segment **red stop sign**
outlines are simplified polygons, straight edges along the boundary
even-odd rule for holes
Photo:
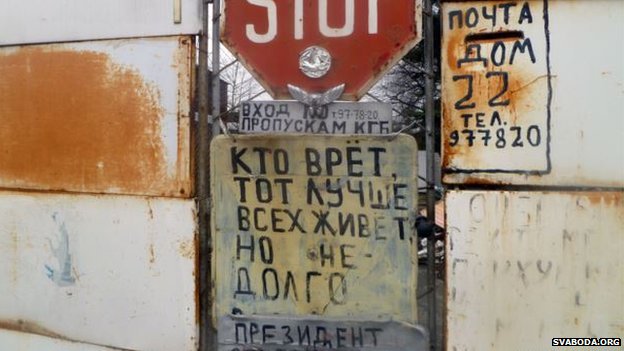
[[[320,93],[344,83],[345,87],[342,99],[357,100],[397,61],[420,40],[420,31],[416,22],[421,10],[420,0],[225,0],[224,16],[222,23],[222,41],[243,63],[274,98],[283,99],[290,98],[286,84],[292,84],[311,93]]]

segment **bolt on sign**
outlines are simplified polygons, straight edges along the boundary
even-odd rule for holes
[[[340,1],[318,0],[225,0],[224,15],[222,19],[222,41],[244,64],[273,97],[280,99],[289,98],[287,85],[292,84],[308,92],[323,92],[342,84],[346,84],[342,99],[357,100],[397,61],[420,40],[419,22],[422,1],[408,0],[381,1],[377,0],[348,0]]]
[[[543,174],[551,170],[550,149],[550,108],[552,93],[550,83],[548,1],[502,1],[445,3],[443,9],[444,23],[443,34],[443,84],[445,92],[443,102],[443,167],[446,173],[502,173]]]
[[[423,331],[415,327],[416,313],[417,246],[414,226],[417,203],[417,147],[412,137],[402,135],[393,140],[377,137],[292,135],[272,136],[217,137],[211,145],[213,206],[215,321],[219,335],[219,350],[234,350],[244,347],[279,349],[279,345],[288,345],[288,350],[305,350],[316,346],[325,349],[348,348],[389,350],[402,349],[395,342],[425,338]]]

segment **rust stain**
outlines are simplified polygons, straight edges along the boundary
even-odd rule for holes
[[[12,260],[11,271],[11,283],[13,287],[17,287],[18,275],[19,275],[18,270],[18,260],[20,256],[19,247],[19,239],[17,231],[13,227],[10,232],[10,242],[12,254],[11,262]]]
[[[499,185],[504,184],[504,182],[500,180],[494,180],[483,178],[476,177],[472,176],[467,176],[463,181],[463,183],[469,184],[490,185]]]
[[[473,147],[469,147],[464,143],[454,147],[449,146],[451,131],[474,130],[474,119],[471,126],[464,126],[464,120],[460,117],[464,113],[473,115],[479,112],[485,113],[486,125],[494,110],[498,112],[503,130],[507,130],[511,127],[519,126],[525,130],[527,125],[537,118],[547,104],[538,98],[547,94],[548,75],[536,71],[534,66],[522,62],[513,66],[507,64],[510,59],[511,42],[506,45],[506,52],[503,56],[504,67],[498,68],[491,65],[483,67],[479,63],[457,68],[458,61],[466,56],[476,57],[475,50],[466,51],[467,46],[466,37],[482,32],[491,32],[492,28],[482,28],[470,29],[466,27],[449,30],[446,24],[443,40],[443,97],[442,106],[444,116],[443,129],[444,140],[442,165],[445,169],[459,166],[470,168],[487,163],[488,151],[487,146],[476,143]],[[480,57],[491,61],[495,40],[478,39],[481,52]],[[455,103],[468,101],[477,107],[464,110],[455,110]],[[455,75],[469,75],[473,78],[472,89],[468,89],[469,85],[466,80],[452,80]],[[508,101],[504,108],[489,108],[490,102],[494,97],[499,101]],[[498,184],[472,178],[465,182],[475,184]],[[485,76],[490,72],[506,72],[513,71],[506,76],[499,75]],[[498,126],[492,124],[489,132],[495,131]],[[442,13],[448,13],[450,5],[446,5]],[[455,5],[451,9],[464,8],[464,5]]]
[[[149,255],[149,263],[151,264],[155,263],[156,258],[155,255],[154,245],[152,244],[150,244],[148,249]]]
[[[211,262],[212,258],[212,252],[207,252],[204,257],[200,253],[200,235],[198,227],[196,227],[194,234],[193,242],[194,246],[194,269],[193,274],[195,278],[195,290],[194,294],[195,300],[195,321],[196,325],[200,325],[201,321],[203,303],[202,303],[200,287],[204,284],[200,281],[203,278],[200,272],[200,260],[205,260],[205,262]],[[195,210],[194,217],[198,224],[198,214]],[[208,291],[208,296],[214,296],[212,291]],[[209,282],[208,286],[212,286],[213,282]],[[207,306],[211,306],[209,301]],[[211,224],[208,222],[208,226]]]
[[[148,234],[149,241],[148,250],[148,260],[150,265],[150,269],[153,269],[152,265],[155,263],[156,259],[154,244],[154,231],[150,230]],[[147,201],[148,213],[150,220],[154,220],[154,215],[151,201],[148,197]]]
[[[444,48],[446,55],[443,55],[443,65],[445,65],[445,71],[451,74],[457,70],[457,63],[459,56],[463,54],[466,46],[464,39],[468,32],[466,29],[456,29],[449,33],[444,34]],[[454,109],[452,99],[448,97],[459,95],[458,88],[450,79],[444,78],[443,84],[443,88],[446,92],[445,97],[442,102],[443,116],[444,116],[442,129],[446,135],[453,130],[458,129],[452,113]],[[453,147],[449,145],[450,139],[448,137],[444,138],[442,165],[445,168],[452,167],[452,160],[457,159],[458,156],[465,154],[465,148]],[[475,91],[475,99],[479,93],[479,91]],[[463,90],[465,87],[461,87]]]
[[[612,192],[608,193],[604,192],[591,192],[583,194],[583,198],[587,199],[592,206],[598,207],[601,205],[608,207],[620,208],[624,207],[624,191],[620,191],[618,192]]]
[[[61,340],[73,343],[84,343],[86,342],[79,341],[57,333],[34,322],[19,319],[17,320],[0,320],[0,329],[32,334]],[[90,345],[98,346],[120,351],[133,351],[129,349],[124,349],[116,347],[91,343],[87,343]]]
[[[509,85],[510,89],[500,98],[509,100],[509,104],[508,108],[510,113],[509,117],[513,124],[521,124],[526,122],[521,119],[525,116],[531,116],[534,109],[537,108],[536,103],[542,104],[546,105],[546,102],[535,100],[535,95],[537,91],[545,96],[547,93],[546,85],[548,81],[548,74],[543,74],[537,75],[527,67],[519,66],[514,68],[513,75],[510,75]]]
[[[447,168],[451,166],[451,161],[461,152],[462,148],[451,147],[449,138],[445,136],[444,141],[443,149],[442,162],[443,168]],[[453,130],[453,122],[451,112],[451,107],[447,106],[450,104],[448,101],[443,101],[442,107],[443,111],[443,123],[442,130],[446,132]]]
[[[148,197],[147,201],[148,211],[148,215],[151,220],[155,219],[154,218],[154,216],[153,209],[151,203],[151,201]]]
[[[509,91],[509,94],[512,95],[521,90],[524,89],[537,82],[541,79],[547,79],[548,77],[548,75],[540,75],[526,83],[513,90]],[[515,84],[519,84],[521,83],[518,79],[518,82]]]
[[[446,55],[445,59],[446,61],[446,65],[452,70],[456,69],[457,65],[458,57],[458,53],[465,49],[465,44],[464,39],[467,32],[462,30],[455,30],[452,35],[446,33]]]
[[[193,172],[188,171],[195,169],[193,153],[189,151],[189,145],[195,145],[194,133],[191,133],[191,106],[195,106],[195,95],[196,89],[194,76],[196,76],[195,67],[195,61],[193,40],[189,37],[183,37],[179,39],[180,49],[174,57],[174,64],[178,73],[178,120],[179,124],[178,133],[178,159],[177,172],[180,174],[189,174],[190,181],[181,178],[178,182],[178,194],[190,199],[194,194],[194,189]]]
[[[105,53],[34,47],[26,47],[0,57],[0,114],[2,121],[0,132],[0,186],[12,188],[43,188],[47,190],[68,190],[92,192],[104,192],[112,190],[123,193],[140,193],[153,188],[162,188],[166,173],[160,125],[164,112],[159,103],[159,92],[143,80],[138,72],[128,67],[117,65]]]
[[[194,239],[193,241],[185,241],[179,242],[178,252],[182,257],[190,259],[195,259],[196,247]]]
[[[0,320],[0,329],[2,329],[14,331],[34,334],[53,338],[65,340],[69,340],[69,339],[44,327],[41,326],[36,323],[19,319],[20,320]]]

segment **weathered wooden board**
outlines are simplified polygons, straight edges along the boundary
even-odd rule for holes
[[[157,36],[188,34],[197,34],[201,29],[201,2],[192,0],[92,0],[88,1],[76,0],[3,0],[0,5],[0,46],[33,43],[63,42],[103,39]]]
[[[170,37],[164,38],[104,41],[33,46],[0,48],[0,188],[23,189],[187,197],[192,193],[190,138],[190,111],[194,45],[191,37]]]
[[[304,136],[265,136],[219,137],[212,142],[213,227],[215,251],[214,264],[216,318],[236,312],[249,316],[275,314],[285,317],[315,315],[323,317],[374,321],[395,320],[414,324],[416,320],[416,299],[417,255],[414,224],[417,204],[417,147],[413,138],[403,135],[394,139],[378,137]],[[220,326],[219,332],[229,332]]]
[[[624,187],[624,118],[624,42],[620,34],[624,31],[624,1],[571,1],[535,0],[531,1],[445,1],[442,6],[443,26],[442,63],[443,79],[443,158],[444,182],[454,184],[495,184]],[[603,33],[598,40],[595,33]]]
[[[0,198],[0,328],[8,328],[82,342],[134,350],[194,350],[197,344],[196,251],[196,218],[194,201],[177,199],[154,199],[135,197],[75,195],[24,194],[2,192]]]
[[[624,250],[624,198],[622,192],[547,192],[451,191],[447,197],[447,300],[448,350],[475,351],[494,350],[551,350],[551,338],[570,337],[621,337],[624,330],[624,261],[622,257]]]

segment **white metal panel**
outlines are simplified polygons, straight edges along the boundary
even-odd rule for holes
[[[88,196],[0,193],[0,326],[11,326],[15,329],[37,333],[43,329],[46,334],[71,340],[134,350],[194,350],[197,343],[195,214],[195,206],[193,200],[163,199],[149,199],[134,197]]]
[[[0,131],[0,187],[11,188],[73,191],[93,193],[107,193],[188,197],[192,191],[190,151],[190,112],[194,45],[191,37],[167,37],[159,38],[102,41],[0,48],[0,114],[3,127]]]
[[[9,330],[0,329],[0,345],[3,350],[12,351],[121,351],[117,349],[75,342],[49,337],[39,335],[20,332]]]
[[[624,239],[624,198],[622,192],[587,193],[583,192],[545,192],[451,191],[447,198],[447,266],[448,350],[466,351],[503,350],[550,350],[551,338],[566,337],[621,337],[624,329]]]
[[[550,0],[546,1],[528,1],[534,11],[531,25],[525,18],[523,26],[517,27],[525,1],[482,2],[443,2],[444,30],[443,50],[445,78],[443,165],[446,172],[444,179],[445,183],[484,184],[488,183],[581,186],[624,187],[624,79],[624,2],[603,0],[579,1]],[[465,46],[465,35],[474,34],[469,28],[461,33],[450,29],[450,12],[462,8],[465,14],[472,8],[476,9],[481,22],[491,22],[482,15],[483,7],[490,15],[495,4],[510,3],[510,25],[504,25],[504,9],[498,6],[497,26],[488,30],[509,30],[531,28],[536,31],[546,24],[549,49],[550,78],[552,93],[550,112],[550,129],[549,154],[551,167],[541,168],[543,153],[520,152],[519,146],[497,156],[477,148],[463,147],[458,152],[449,146],[450,134],[455,128],[448,128],[448,123],[458,122],[459,114],[452,118],[455,101],[451,101],[448,88],[459,83],[452,81],[449,51]],[[544,77],[537,76],[516,92],[511,84],[509,98],[517,103],[513,110],[515,118],[509,121],[529,127],[527,107],[536,108],[534,104],[541,104],[545,112],[549,92]],[[546,55],[535,36],[531,36],[538,61]],[[511,74],[524,74],[526,79],[538,71],[523,70]],[[507,130],[507,144],[512,143],[516,135]],[[498,165],[506,172],[480,169]],[[492,149],[497,139],[494,128],[490,145]],[[542,3],[546,5],[545,15],[538,11]],[[488,70],[507,70],[490,64]],[[497,92],[500,86],[492,85],[490,92]],[[477,143],[482,143],[482,135],[477,133]],[[489,57],[489,51],[483,50],[483,57]],[[546,134],[542,132],[542,141],[546,142]],[[518,172],[508,172],[516,166]],[[542,174],[529,174],[532,170]],[[458,94],[457,100],[465,94]]]
[[[189,34],[199,33],[201,26],[201,2],[194,0],[96,0],[87,1],[77,0],[5,0],[0,3],[0,45],[9,45],[33,43],[63,42],[85,40]],[[179,23],[177,23],[176,12],[179,7]]]

